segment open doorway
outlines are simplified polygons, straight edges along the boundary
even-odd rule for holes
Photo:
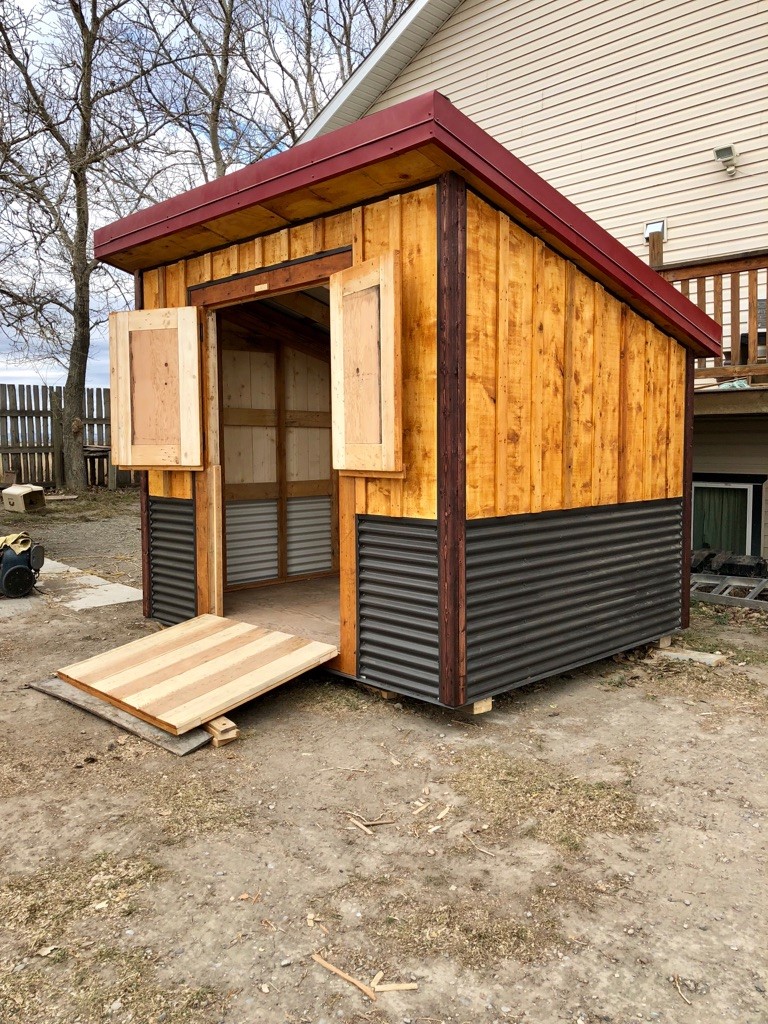
[[[338,645],[339,638],[339,568],[337,475],[331,468],[330,320],[328,286],[318,286],[221,309],[216,316],[220,369],[222,473],[224,534],[225,616]]]

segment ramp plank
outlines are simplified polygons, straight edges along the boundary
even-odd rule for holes
[[[211,615],[203,615],[82,662],[63,668],[57,673],[62,680],[152,725],[175,735],[180,735],[334,658],[338,653],[336,646]]]

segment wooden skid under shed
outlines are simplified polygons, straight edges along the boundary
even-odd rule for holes
[[[339,651],[334,646],[212,615],[202,615],[59,671],[60,678],[168,732],[179,735],[214,718],[335,657]]]

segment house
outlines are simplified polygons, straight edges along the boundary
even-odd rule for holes
[[[723,357],[697,360],[697,383],[715,385],[695,394],[693,543],[743,553],[768,554],[768,368],[766,352],[766,297],[768,290],[768,147],[765,70],[768,55],[768,8],[764,3],[727,0],[670,4],[652,0],[546,3],[541,0],[416,0],[309,128],[305,141],[434,88],[642,259],[649,263],[724,327]],[[748,386],[732,390],[735,379]]]
[[[503,691],[664,636],[687,623],[693,362],[719,355],[719,328],[701,310],[439,94],[430,91],[107,226],[95,233],[96,258],[136,275],[136,310],[112,315],[110,329],[114,462],[146,473],[142,503],[145,611],[168,624],[203,617],[191,651],[148,655],[149,679],[163,708],[182,690],[197,700],[206,663],[236,669],[248,697],[276,651],[268,686],[308,667],[290,660],[309,641],[326,645],[321,659],[342,676],[450,707],[477,705]],[[221,639],[210,612],[277,631],[278,642],[255,637],[246,656],[240,633]],[[168,689],[167,676],[179,659],[195,677]],[[113,685],[136,692],[136,672],[126,681],[124,660]],[[91,688],[104,661],[87,668]]]

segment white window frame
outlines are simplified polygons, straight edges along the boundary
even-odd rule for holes
[[[746,490],[747,494],[746,527],[745,536],[745,554],[751,554],[753,508],[753,492],[754,484],[737,482],[721,482],[701,480],[693,482],[691,521],[691,545],[693,545],[694,517],[693,510],[696,488],[717,488]]]

